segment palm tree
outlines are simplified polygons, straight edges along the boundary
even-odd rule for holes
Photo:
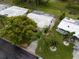
[[[72,35],[76,33],[74,32],[70,33],[70,31],[68,34],[64,36],[64,42],[62,42],[66,45],[70,45],[68,44],[73,42],[71,42],[72,40],[70,39],[74,36]]]
[[[43,5],[45,3],[46,4],[51,0],[29,0],[25,1],[29,4],[32,3],[36,5],[36,6],[39,5]]]

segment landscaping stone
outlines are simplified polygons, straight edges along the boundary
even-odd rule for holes
[[[57,48],[52,46],[51,48],[50,46],[50,50],[54,52],[55,50],[56,52]]]
[[[65,41],[63,41],[63,43],[65,46],[69,46],[69,42]]]

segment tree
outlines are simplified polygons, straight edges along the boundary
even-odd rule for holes
[[[5,23],[4,19],[5,21],[7,17],[2,15],[0,15],[0,28],[4,27],[4,21]]]
[[[36,28],[37,27],[35,22],[31,20],[24,16],[19,16],[17,17],[12,17],[6,20],[5,25],[4,23],[5,27],[1,29],[0,28],[0,33],[1,31],[0,36],[2,37],[10,40],[12,43],[17,44],[28,43],[29,44],[35,35],[37,33],[32,30],[35,30]]]
[[[27,0],[27,3],[30,4],[31,3],[37,5],[35,6],[40,5],[46,4],[50,1],[48,0]]]
[[[18,4],[22,3],[22,0],[2,0],[2,2],[10,4]],[[23,0],[23,1],[24,1],[25,0]]]
[[[68,34],[64,36],[64,39],[69,42],[70,40],[71,42],[71,38],[73,37],[73,34],[75,34],[75,32],[70,33],[70,31]]]
[[[27,3],[29,5],[36,5],[36,6],[40,5],[44,5],[49,4],[47,3],[51,0],[4,0],[5,3],[14,4],[20,5],[21,4]]]
[[[63,14],[59,17],[59,20],[61,20],[65,17],[65,13],[61,13]]]

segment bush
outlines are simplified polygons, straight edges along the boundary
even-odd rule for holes
[[[11,40],[10,41],[15,44],[19,44],[28,43],[28,44],[32,41],[34,36],[35,36],[36,32],[32,31],[35,29],[37,28],[35,27],[37,27],[35,22],[31,20],[24,16],[20,16],[16,17],[13,17],[9,18],[6,20],[4,21],[6,21],[4,25],[4,28],[0,29],[0,33],[1,31],[0,36],[1,37]]]

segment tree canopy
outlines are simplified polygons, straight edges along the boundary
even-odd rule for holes
[[[30,42],[33,38],[35,36],[36,32],[33,31],[37,28],[37,27],[35,22],[31,20],[24,16],[19,16],[17,17],[11,17],[6,19],[4,25],[4,27],[0,29],[0,37],[2,37],[8,39],[14,43],[15,44],[29,43],[30,43]]]
[[[18,4],[25,3],[30,4],[41,5],[46,4],[50,1],[48,0],[3,0],[6,2],[12,4]]]

